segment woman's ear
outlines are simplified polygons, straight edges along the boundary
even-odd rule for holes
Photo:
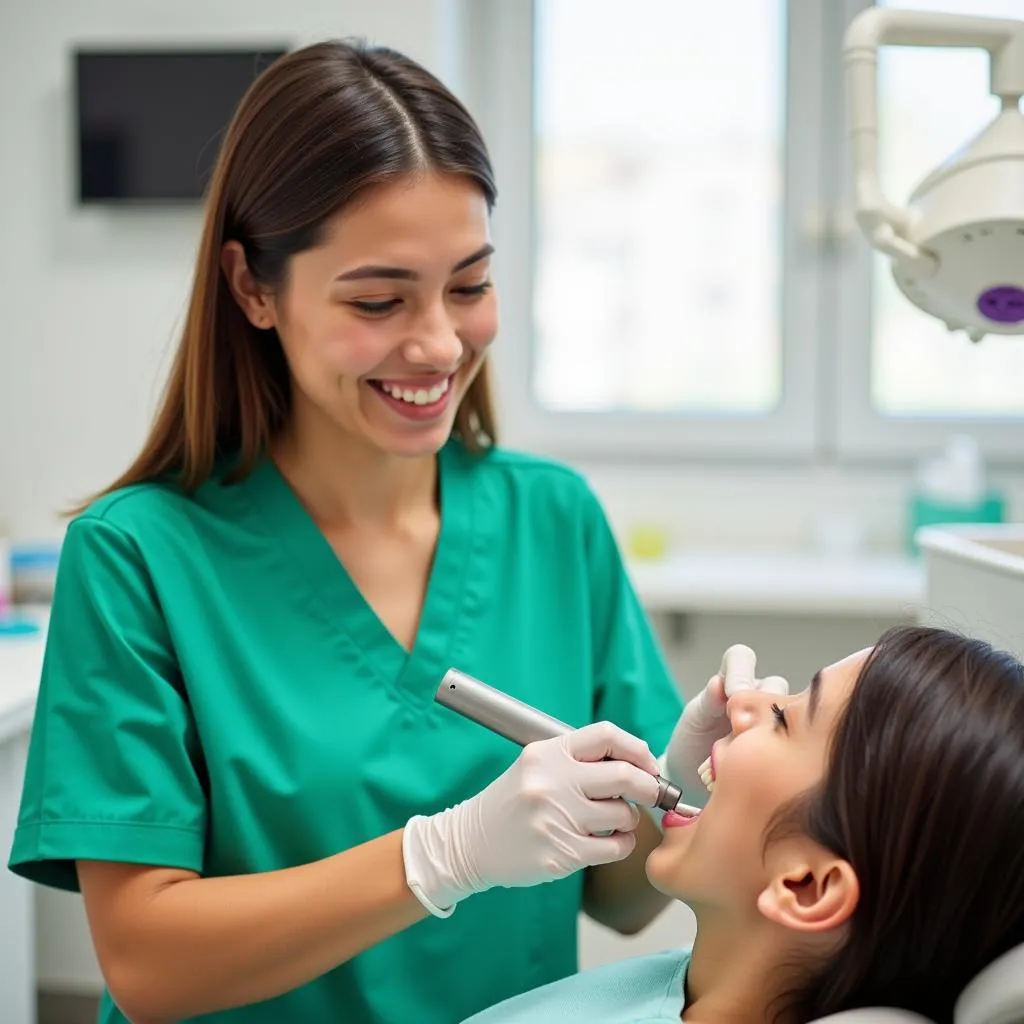
[[[796,931],[809,932],[825,932],[841,927],[852,915],[859,900],[859,883],[851,864],[818,847],[800,849],[794,844],[785,852],[779,850],[773,860],[770,882],[758,897],[758,910],[769,920]]]
[[[221,267],[235,300],[251,324],[260,329],[269,329],[276,326],[275,308],[269,296],[260,289],[247,265],[244,249],[239,242],[232,240],[225,243],[221,252]]]

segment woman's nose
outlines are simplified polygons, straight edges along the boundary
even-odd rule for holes
[[[438,312],[420,319],[413,335],[407,345],[407,356],[412,362],[430,366],[439,369],[453,368],[461,358],[464,347],[453,322],[444,312]]]

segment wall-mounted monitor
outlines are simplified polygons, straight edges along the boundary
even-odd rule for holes
[[[77,194],[80,203],[156,203],[198,200],[204,194],[225,130],[240,99],[259,73],[288,50],[286,45],[258,49],[154,50],[79,50],[74,53],[74,73],[77,144]]]

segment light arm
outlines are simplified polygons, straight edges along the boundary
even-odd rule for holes
[[[873,247],[908,265],[923,277],[936,273],[937,260],[907,239],[913,212],[890,202],[882,191],[879,175],[878,148],[877,53],[881,45],[936,47],[969,47],[985,49],[991,56],[991,91],[1005,101],[1015,102],[1024,92],[1024,22],[1010,20],[871,7],[852,20],[844,39],[844,47],[857,222]]]

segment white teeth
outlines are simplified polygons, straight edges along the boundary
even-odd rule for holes
[[[715,782],[712,771],[710,757],[698,767],[698,774],[709,793],[713,792]]]
[[[449,382],[447,379],[440,384],[428,389],[418,389],[402,388],[396,385],[385,383],[380,384],[381,389],[394,398],[416,405],[424,405],[436,403],[448,391]]]

